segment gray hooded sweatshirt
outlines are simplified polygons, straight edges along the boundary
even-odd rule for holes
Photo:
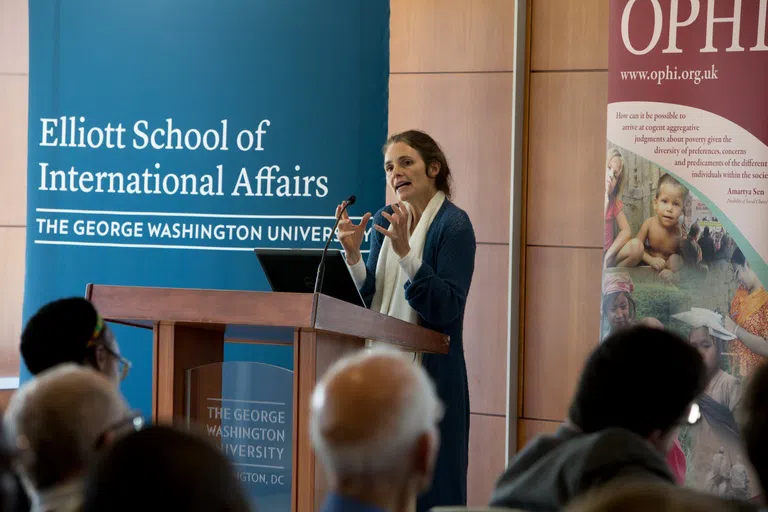
[[[652,482],[676,484],[662,454],[643,438],[626,429],[614,428],[590,434],[581,433],[569,426],[561,426],[555,434],[537,437],[516,455],[498,481],[494,490],[490,506],[520,508],[531,512],[560,510],[574,498],[586,491],[618,478],[633,478]]]

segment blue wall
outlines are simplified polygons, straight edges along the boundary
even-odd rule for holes
[[[135,0],[130,2],[71,0],[30,3],[30,57],[27,262],[23,321],[46,302],[64,296],[84,294],[86,283],[251,290],[269,290],[252,249],[258,247],[322,247],[321,228],[332,226],[335,205],[354,192],[359,200],[352,215],[377,210],[385,201],[380,148],[387,134],[389,2],[385,0],[226,0]],[[149,413],[151,406],[151,335],[123,326],[115,329],[123,352],[135,365],[123,388],[132,405]],[[218,136],[218,149],[177,149],[158,132],[156,149],[145,139],[153,129],[167,129],[169,120],[181,130],[217,130],[206,135],[211,147]],[[254,360],[292,367],[291,347],[231,345],[225,348],[226,360]],[[271,240],[269,234],[280,228],[294,228],[291,238]],[[117,222],[118,231],[98,232],[99,221]],[[73,148],[70,118],[76,122]],[[193,131],[187,140],[192,147],[197,141]],[[226,123],[226,150],[221,148]],[[158,227],[169,224],[166,237]],[[22,367],[22,382],[30,376]]]

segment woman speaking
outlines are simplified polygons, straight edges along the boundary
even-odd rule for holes
[[[339,225],[339,239],[345,251],[348,265],[361,293],[370,309],[450,335],[449,354],[423,354],[421,362],[434,381],[439,395],[445,406],[445,414],[440,425],[441,443],[431,488],[419,499],[417,510],[423,512],[434,506],[466,505],[469,420],[469,395],[462,337],[465,306],[473,274],[476,246],[474,231],[468,215],[450,201],[450,170],[445,155],[437,143],[427,134],[417,131],[408,131],[390,136],[384,147],[384,168],[387,183],[399,201],[382,209],[375,215],[369,257],[363,263],[360,248],[371,213],[366,213],[359,224],[354,224],[344,210]],[[336,210],[337,217],[343,209],[343,202]]]

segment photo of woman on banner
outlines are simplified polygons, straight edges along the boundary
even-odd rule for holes
[[[730,316],[725,318],[724,322],[725,328],[734,333],[736,338],[731,345],[731,350],[735,355],[739,364],[739,372],[743,378],[747,379],[759,365],[763,363],[768,354],[768,293],[751,267],[740,249],[736,248],[731,257],[731,268],[735,279],[739,285],[732,300],[730,310]]]
[[[416,509],[421,512],[436,506],[467,505],[467,489],[469,417],[469,392],[463,345],[463,324],[466,302],[474,271],[476,244],[474,230],[468,215],[451,201],[450,169],[444,152],[428,133],[412,130],[390,136],[384,147],[384,171],[388,185],[398,201],[383,208],[373,216],[374,229],[367,261],[363,262],[360,248],[371,213],[366,213],[359,224],[354,224],[345,211],[339,224],[339,238],[345,251],[348,265],[360,292],[371,309],[450,335],[449,353],[415,355],[414,360],[421,363],[435,383],[439,397],[445,405],[445,414],[440,426],[440,444],[432,486],[419,500]],[[341,213],[344,204],[337,206],[336,216]]]
[[[606,272],[603,278],[602,303],[602,320],[604,334],[603,338],[619,330],[640,324],[650,327],[662,329],[663,325],[658,319],[651,317],[644,318],[640,320],[637,319],[637,306],[632,294],[634,290],[634,284],[628,272],[615,270]]]
[[[606,164],[605,196],[604,259],[604,268],[613,267],[627,267],[636,265],[642,260],[643,249],[639,241],[633,238],[631,227],[623,210],[625,206],[619,197],[625,179],[624,162],[620,151],[615,148],[608,149]]]
[[[710,310],[695,307],[690,310],[672,316],[690,327],[688,338],[701,354],[708,372],[708,385],[697,401],[703,420],[689,428],[687,434],[689,442],[687,481],[694,488],[721,496],[736,499],[751,499],[759,494],[753,469],[747,467],[747,459],[734,414],[741,401],[742,393],[742,382],[724,369],[725,364],[723,357],[728,342],[736,338],[723,324],[722,316]]]

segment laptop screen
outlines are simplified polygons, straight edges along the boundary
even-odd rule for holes
[[[254,249],[271,289],[275,292],[292,293],[313,293],[317,276],[317,270],[321,260],[322,249]],[[325,262],[325,273],[321,293],[340,300],[362,307],[366,307],[364,301],[357,288],[341,251],[335,250],[328,250]]]

